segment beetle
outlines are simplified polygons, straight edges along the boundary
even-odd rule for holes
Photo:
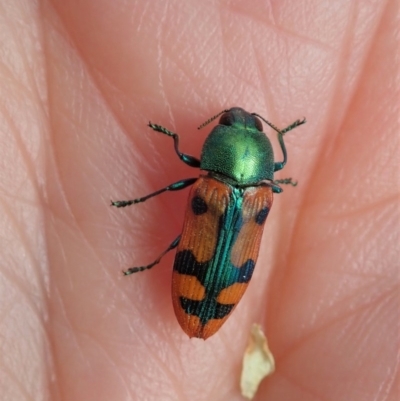
[[[179,151],[179,136],[163,127],[149,122],[148,126],[154,130],[173,138],[175,151],[178,156],[186,165],[202,170],[199,177],[183,179],[141,198],[122,201],[113,201],[111,205],[119,208],[143,202],[166,191],[177,191],[192,186],[189,194],[182,232],[157,259],[148,265],[130,268],[123,273],[128,275],[150,269],[159,263],[166,253],[177,248],[172,275],[172,298],[175,314],[180,325],[188,336],[206,339],[218,331],[242,297],[252,276],[258,256],[264,225],[273,201],[273,193],[283,192],[279,184],[297,185],[291,178],[275,180],[274,173],[282,169],[288,160],[283,136],[289,131],[305,123],[306,119],[298,120],[281,130],[256,113],[250,113],[239,107],[234,107],[222,111],[201,125],[200,129],[220,116],[219,124],[212,129],[203,146],[200,159]],[[261,120],[276,131],[283,157],[282,161],[276,162],[270,140],[264,133]]]

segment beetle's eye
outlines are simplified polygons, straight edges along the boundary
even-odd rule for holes
[[[222,115],[219,121],[219,124],[227,126],[229,126],[233,125],[233,118],[231,113],[229,112],[227,112]]]
[[[255,116],[254,117],[254,124],[257,129],[261,132],[263,132],[263,127],[261,122],[260,119]]]

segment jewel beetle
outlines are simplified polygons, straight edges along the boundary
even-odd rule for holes
[[[282,169],[288,160],[283,136],[290,130],[305,123],[305,119],[298,120],[281,130],[256,113],[250,113],[239,107],[235,107],[223,111],[202,124],[200,129],[220,116],[219,124],[212,129],[203,146],[200,159],[181,152],[179,148],[179,136],[159,125],[149,123],[149,128],[173,138],[175,151],[178,156],[185,164],[201,170],[199,177],[183,179],[141,198],[111,202],[112,206],[122,207],[143,202],[166,191],[176,191],[192,186],[189,194],[182,232],[156,260],[146,266],[132,267],[123,273],[128,275],[149,269],[158,264],[166,253],[177,247],[172,276],[172,302],[177,319],[187,336],[206,339],[218,331],[241,299],[251,279],[257,259],[264,225],[273,201],[273,193],[283,192],[279,184],[297,185],[291,178],[275,180],[274,173]],[[261,120],[277,132],[277,136],[284,159],[276,163],[271,143],[263,131]]]

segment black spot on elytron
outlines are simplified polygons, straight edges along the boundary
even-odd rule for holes
[[[215,299],[211,298],[205,299],[201,301],[193,300],[184,297],[180,297],[180,302],[181,306],[185,313],[189,315],[193,315],[199,317],[201,324],[204,325],[211,319],[222,319],[231,313],[236,304],[222,304],[218,303]]]
[[[248,259],[239,269],[235,268],[237,271],[237,277],[235,281],[235,282],[240,283],[248,283],[251,279],[255,267],[255,263],[252,259]]]
[[[208,209],[208,207],[206,203],[202,198],[198,196],[194,196],[191,203],[192,210],[195,215],[200,215],[206,213]]]
[[[235,304],[223,304],[217,303],[215,317],[217,319],[221,319],[228,315],[232,311],[235,306]]]
[[[180,274],[190,275],[195,277],[204,285],[203,281],[202,283],[203,276],[202,272],[206,270],[207,266],[207,262],[203,263],[197,262],[194,256],[192,251],[186,250],[177,253],[175,258],[174,265],[174,271],[176,271]]]
[[[259,225],[263,225],[265,222],[269,212],[269,208],[268,207],[264,207],[264,208],[260,210],[257,214],[255,218],[255,222]]]

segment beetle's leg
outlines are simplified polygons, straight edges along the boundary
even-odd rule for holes
[[[279,162],[275,162],[274,167],[274,171],[277,171],[282,169],[285,165],[287,161],[287,154],[285,144],[283,138],[283,137],[286,133],[300,125],[304,124],[306,122],[305,118],[302,120],[297,120],[293,123],[289,125],[289,126],[280,131],[275,127],[271,124],[269,124],[278,134],[278,139],[283,155],[283,161]]]
[[[133,267],[125,271],[123,271],[124,276],[128,275],[146,270],[150,269],[159,263],[165,254],[177,247],[179,243],[181,236],[180,234],[169,246],[166,250],[162,252],[156,260],[148,265],[145,266]]]
[[[140,203],[145,201],[148,199],[167,191],[176,191],[181,190],[193,184],[198,178],[187,178],[189,179],[184,179],[169,185],[165,187],[146,196],[139,198],[131,200],[111,201],[111,206],[114,206],[118,208],[125,207],[134,204]]]
[[[292,181],[292,178],[286,178],[284,179],[280,179],[272,181],[272,188],[274,193],[280,193],[284,190],[278,185],[281,184],[288,184],[293,186],[297,186],[297,181]]]
[[[180,152],[179,147],[179,138],[178,134],[174,133],[159,125],[149,122],[148,126],[154,130],[158,132],[162,133],[173,138],[174,142],[175,151],[179,158],[186,164],[192,167],[196,168],[200,167],[200,160],[196,158],[193,156],[185,154]]]
[[[292,178],[286,178],[284,179],[278,179],[273,181],[273,183],[278,184],[288,184],[293,186],[297,186],[297,181],[292,181]]]

